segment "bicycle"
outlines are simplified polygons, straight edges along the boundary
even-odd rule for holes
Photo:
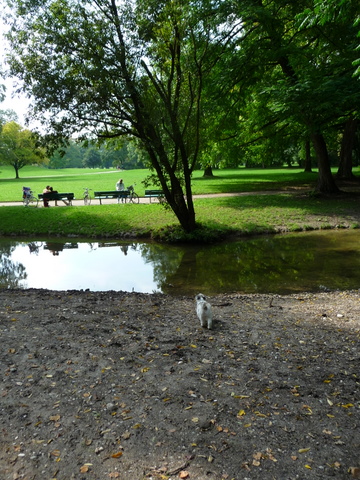
[[[89,192],[90,190],[89,188],[85,188],[83,194],[84,205],[90,205],[91,203],[91,196]]]
[[[138,194],[135,193],[134,189],[134,185],[137,185],[135,184],[130,186],[126,189],[129,191],[129,194],[125,200],[126,201],[127,199],[129,203],[139,203],[139,198]]]
[[[31,204],[36,207],[38,206],[38,201],[39,201],[37,197],[33,195],[33,193],[30,187],[23,187],[23,197],[22,195],[23,201],[23,205],[26,207],[30,205]]]

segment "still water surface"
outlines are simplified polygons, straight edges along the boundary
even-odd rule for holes
[[[6,239],[0,239],[0,287],[43,288],[56,290],[87,289],[94,291],[123,290],[149,293],[160,292],[171,294],[193,295],[199,292],[210,295],[227,292],[256,293],[291,293],[305,291],[318,291],[338,289],[360,289],[360,230],[345,231],[325,231],[261,237],[207,246],[173,246],[142,242],[87,242],[83,240],[63,240],[37,241]]]

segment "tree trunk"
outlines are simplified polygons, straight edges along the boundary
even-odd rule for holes
[[[346,180],[350,180],[355,177],[352,172],[352,155],[355,143],[356,133],[358,124],[358,120],[351,118],[346,122],[343,134],[341,146],[339,167],[337,173],[337,178]]]
[[[194,206],[192,199],[192,195],[185,197],[181,187],[174,190],[174,188],[169,193],[169,197],[167,197],[168,202],[183,229],[188,233],[194,231],[196,227],[195,214]]]
[[[318,192],[326,194],[335,194],[340,192],[334,180],[331,170],[330,166],[330,162],[327,148],[325,140],[322,134],[317,133],[311,135],[311,139],[317,156],[319,173],[318,176],[318,181],[316,189]]]
[[[211,165],[209,165],[205,167],[203,176],[206,177],[212,177],[214,176],[213,173]]]
[[[311,159],[311,155],[310,142],[308,139],[305,143],[305,160],[304,171],[307,172],[312,172]]]

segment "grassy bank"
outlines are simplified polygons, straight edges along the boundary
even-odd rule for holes
[[[249,195],[230,197],[204,198],[194,200],[197,214],[197,221],[213,230],[217,230],[226,233],[253,234],[335,228],[360,228],[360,214],[358,206],[359,198],[354,196],[348,196],[324,199],[290,194],[274,194],[270,195]],[[113,204],[51,208],[47,209],[17,206],[0,207],[0,235],[54,236],[119,237],[126,235],[149,236],[172,225],[177,225],[177,221],[173,213],[158,204]]]
[[[347,195],[325,198],[319,198],[297,193],[299,186],[311,190],[316,180],[316,173],[306,173],[296,169],[238,169],[214,171],[214,178],[204,178],[201,171],[195,172],[192,181],[194,194],[249,192],[249,195],[194,199],[198,222],[207,227],[209,231],[216,231],[225,234],[236,233],[245,235],[316,229],[343,228],[360,228],[359,198],[355,195]],[[165,230],[173,230],[173,240],[179,235],[178,223],[173,213],[158,204],[120,205],[115,203],[110,205],[75,206],[68,208],[25,208],[21,206],[6,206],[0,208],[0,235],[64,236],[105,237],[120,237],[126,235],[146,236],[159,235]],[[134,170],[128,171],[85,169],[50,170],[38,167],[25,167],[21,172],[22,178],[15,181],[13,170],[8,167],[2,167],[0,177],[0,201],[20,201],[22,185],[30,186],[38,194],[46,184],[50,184],[60,191],[74,192],[76,198],[81,198],[84,187],[88,187],[94,190],[113,190],[117,180],[122,177],[126,185],[137,183],[136,189],[140,196],[144,194],[143,180],[149,174],[148,170]],[[255,194],[259,191],[283,190],[284,193]],[[359,186],[354,186],[354,190],[360,190]]]

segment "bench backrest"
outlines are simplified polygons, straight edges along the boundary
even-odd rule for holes
[[[164,192],[161,190],[145,190],[145,195],[164,195]]]
[[[129,194],[129,192],[128,190],[124,190],[120,191],[116,190],[114,191],[95,191],[94,194],[96,196],[103,196],[120,195]]]
[[[66,198],[70,200],[73,200],[74,198],[74,193],[61,193],[47,192],[49,193],[38,194],[38,198],[41,199],[56,200],[64,198]]]

